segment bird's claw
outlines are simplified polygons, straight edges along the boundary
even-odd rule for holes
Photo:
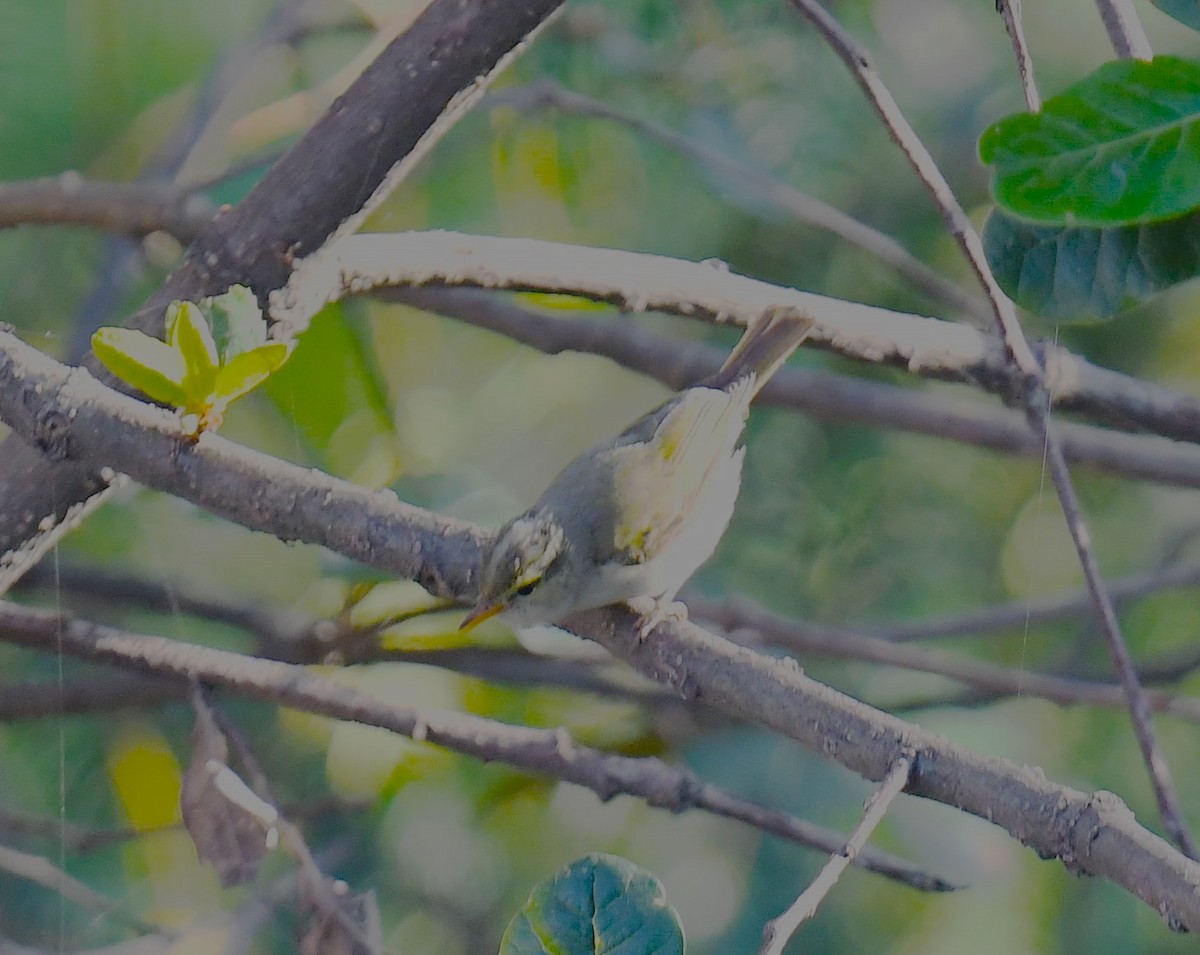
[[[662,622],[680,622],[688,619],[687,607],[681,602],[646,596],[631,598],[627,603],[631,610],[640,617],[638,629],[638,643],[644,642],[652,631]]]

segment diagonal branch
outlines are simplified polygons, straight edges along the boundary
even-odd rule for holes
[[[1200,930],[1200,866],[1136,823],[1127,806],[1111,793],[1088,794],[1051,782],[1041,772],[975,753],[851,699],[806,677],[792,661],[772,659],[688,624],[663,624],[649,641],[641,638],[640,619],[623,607],[610,607],[575,615],[564,623],[567,629],[595,640],[652,680],[789,737],[869,779],[880,780],[906,746],[917,750],[917,765],[910,791],[971,813],[999,825],[1045,857],[1058,858],[1072,870],[1110,878],[1147,903],[1173,927]],[[402,503],[389,491],[373,492],[249,451],[208,433],[189,443],[169,414],[97,385],[83,370],[70,371],[6,334],[0,333],[0,418],[55,458],[73,456],[117,468],[144,483],[194,502],[213,513],[285,538],[319,544],[388,572],[420,581],[437,596],[474,598],[481,530]],[[197,669],[212,650],[187,647],[175,660],[182,674],[236,687],[247,676],[244,664]],[[124,659],[145,653],[146,645],[132,647],[106,638],[93,653]],[[278,667],[288,694],[310,675],[271,661],[252,661],[256,667]],[[57,622],[31,641],[43,648],[52,645]],[[172,642],[158,639],[153,653],[171,653]],[[338,711],[340,718],[358,718],[356,710]],[[62,639],[64,649],[71,646],[69,626]],[[326,705],[306,698],[301,706]]]
[[[1114,50],[1122,58],[1151,59],[1153,55],[1149,42],[1133,4],[1131,0],[1095,0]]]
[[[1036,113],[1041,109],[1041,100],[1036,83],[1032,58],[1022,24],[1022,0],[996,0],[997,11],[1001,14],[1012,45],[1017,64],[1018,73],[1028,111]]]
[[[829,860],[809,886],[784,913],[769,922],[765,928],[762,955],[782,955],[785,947],[802,923],[813,916],[820,904],[836,884],[841,875],[863,849],[871,835],[882,821],[888,810],[907,784],[914,766],[914,753],[906,750],[897,759],[880,786],[866,802],[864,815],[843,849]]]
[[[547,775],[587,788],[606,800],[620,794],[636,795],[656,807],[679,813],[693,808],[713,812],[822,851],[838,851],[845,838],[832,831],[739,798],[657,758],[619,756],[577,744],[565,729],[536,729],[440,709],[389,704],[299,666],[111,628],[0,602],[0,639],[41,650],[56,650],[56,635],[62,627],[62,652],[150,673],[158,677],[220,685],[242,695],[320,715],[376,726],[487,761],[500,761],[533,773]],[[947,891],[956,887],[882,851],[862,860],[863,867],[924,890]]]

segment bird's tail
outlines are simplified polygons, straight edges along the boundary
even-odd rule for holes
[[[743,379],[750,378],[748,399],[752,399],[809,334],[814,322],[811,317],[799,309],[791,306],[769,308],[748,328],[719,370],[701,383],[707,387],[728,390]]]

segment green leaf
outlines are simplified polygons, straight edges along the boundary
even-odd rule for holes
[[[986,256],[1001,287],[1016,302],[1029,311],[1057,321],[1095,320],[1107,318],[1200,273],[1200,212],[1159,223],[1102,229],[1040,226],[1014,219],[996,210],[989,217],[982,232]]]
[[[363,322],[348,319],[343,303],[334,303],[319,310],[298,342],[295,352],[283,368],[264,383],[264,391],[311,445],[309,449],[318,465],[340,476],[355,476],[362,481],[368,481],[360,472],[365,461],[375,457],[377,446],[395,447],[395,436],[387,381],[379,366],[380,352]],[[396,479],[393,472],[384,483]]]
[[[283,342],[271,342],[236,355],[217,372],[211,395],[212,402],[223,407],[252,390],[284,364],[290,355],[293,346]]]
[[[1189,27],[1195,30],[1200,30],[1200,2],[1196,0],[1150,0],[1154,5],[1163,12]]]
[[[499,955],[634,955],[683,955],[684,935],[676,912],[667,904],[660,881],[649,872],[624,859],[609,855],[591,854],[559,870],[553,877],[539,884],[509,924],[501,942]]]
[[[267,326],[253,292],[246,286],[234,285],[221,295],[205,299],[201,303],[201,309],[208,318],[221,360],[225,362],[266,342]]]
[[[980,139],[979,151],[983,162],[996,165],[991,189],[996,202],[1008,212],[1042,224],[1103,227],[1141,224],[1173,218],[1200,206],[1200,64],[1175,57],[1162,56],[1150,61],[1125,60],[1104,65],[1068,90],[1046,101],[1040,113],[1009,116],[988,127]]]
[[[186,369],[183,385],[190,399],[199,399],[211,393],[215,381],[218,365],[216,346],[206,320],[195,303],[176,301],[168,306],[165,320],[168,344],[180,354]]]
[[[183,386],[186,369],[181,355],[162,341],[134,329],[115,327],[104,327],[96,331],[92,338],[92,347],[96,356],[112,374],[122,381],[144,393],[153,400],[178,408],[187,404],[187,395]]]

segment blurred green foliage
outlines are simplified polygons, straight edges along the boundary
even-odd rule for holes
[[[341,800],[305,824],[319,861],[356,889],[377,889],[386,943],[396,952],[494,952],[506,924],[537,882],[591,850],[623,854],[661,877],[696,954],[754,950],[764,921],[783,909],[823,862],[821,856],[697,813],[672,817],[625,797],[612,801],[366,729],[227,698],[284,803]],[[712,594],[746,594],[782,612],[832,624],[907,621],[1060,590],[1079,581],[1041,465],[934,439],[760,411],[753,414],[742,499],[727,539],[693,585]],[[280,374],[230,412],[222,434],[264,451],[339,474],[459,516],[498,523],[530,500],[570,457],[661,399],[663,389],[599,359],[570,353],[548,358],[495,335],[402,307],[355,303],[325,311]],[[839,64],[786,4],[746,0],[615,0],[575,4],[502,79],[506,85],[547,77],[753,163],[898,237],[918,256],[964,282],[966,273],[929,202]],[[744,200],[738,183],[719,180],[622,127],[580,117],[497,108],[469,115],[372,219],[371,229],[443,228],[557,239],[728,261],[734,270],[820,292],[930,314],[938,309],[861,251]],[[179,132],[219,56],[252,36],[270,10],[266,2],[0,0],[0,178],[81,173],[131,179]],[[806,951],[1121,953],[1186,951],[1145,906],[1107,883],[1078,880],[981,821],[910,799],[885,820],[878,842],[974,889],[936,899],[851,871],[793,948]],[[196,951],[220,951],[238,919],[289,866],[277,859],[257,887],[221,890],[200,869],[179,831],[107,840],[85,851],[62,839],[61,825],[118,828],[140,824],[127,796],[158,766],[157,810],[169,811],[172,767],[187,763],[190,713],[182,702],[0,724],[0,806],[50,820],[40,836],[0,830],[141,915],[192,933]],[[869,787],[852,775],[788,742],[700,710],[638,705],[552,688],[502,686],[424,667],[393,664],[337,670],[338,678],[381,695],[539,725],[566,725],[592,744],[683,760],[711,782],[833,827],[852,827]],[[229,526],[161,495],[129,490],[67,539],[55,559],[225,601],[337,616],[363,571],[325,554]],[[974,159],[977,133],[1021,103],[1007,39],[991,4],[957,0],[851,0],[836,12],[875,53],[880,70],[971,210],[986,207],[986,173]],[[892,707],[976,750],[1042,766],[1055,780],[1120,792],[1147,823],[1156,816],[1125,715],[1030,701],[931,705],[960,691],[941,677],[813,658],[805,669],[856,697]],[[331,94],[327,84],[370,37],[331,6],[332,28],[257,54],[203,134],[178,178],[234,202],[254,180],[242,165],[292,141]],[[160,242],[99,309],[112,240],[76,229],[25,227],[0,232],[0,288],[7,320],[44,350],[63,355],[83,324],[118,321],[174,264]],[[1110,575],[1196,555],[1197,514],[1190,494],[1078,474],[1103,567]],[[1100,361],[1194,392],[1200,389],[1195,292],[1184,287],[1101,329],[1070,330],[1060,338]],[[0,935],[40,949],[97,947],[129,937],[121,921],[64,904],[57,895],[0,872]],[[1020,667],[1108,672],[1101,641],[1088,620],[944,641],[961,654]],[[1057,0],[1025,11],[1041,83],[1057,90],[1110,55],[1092,6]],[[163,614],[60,587],[22,596],[146,632],[252,651],[249,635],[184,613]],[[1193,592],[1143,599],[1124,616],[1135,652],[1151,661],[1191,643],[1197,608]],[[0,645],[6,679],[73,683],[96,670]],[[1190,773],[1196,728],[1163,720],[1162,730],[1194,823],[1200,804]],[[395,628],[397,645],[449,645],[456,618],[443,614]],[[270,914],[251,951],[293,951],[287,903]],[[611,315],[604,320],[644,322],[678,338],[730,337],[681,320]],[[903,377],[806,352],[797,362],[913,386]],[[1190,41],[1161,16],[1148,23],[1156,50],[1187,52]],[[396,16],[406,5],[379,0],[370,9]],[[479,639],[511,646],[512,635],[492,629]]]

